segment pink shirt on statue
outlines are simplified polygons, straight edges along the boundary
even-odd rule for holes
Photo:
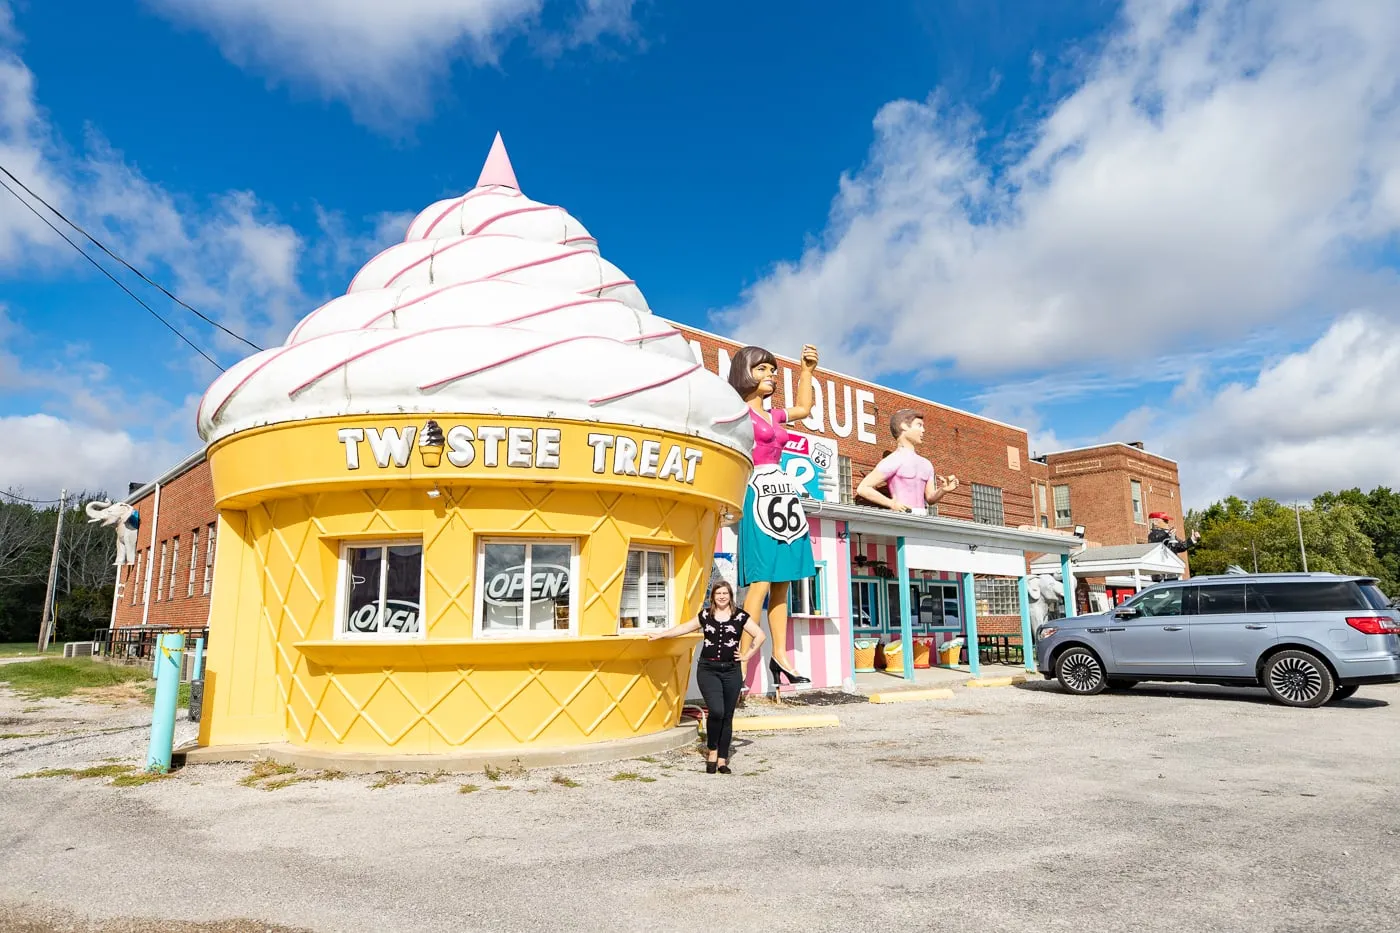
[[[753,427],[755,441],[752,453],[752,459],[755,466],[780,464],[783,448],[791,437],[784,425],[786,421],[786,410],[781,408],[775,408],[767,413],[772,423],[752,408],[749,413]]]
[[[886,478],[891,498],[923,514],[927,511],[926,489],[929,482],[934,476],[934,468],[931,461],[909,448],[900,448],[883,459],[875,468],[874,472]]]

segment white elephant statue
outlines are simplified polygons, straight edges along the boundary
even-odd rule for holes
[[[1062,583],[1050,575],[1028,576],[1027,585],[1032,631],[1036,630],[1052,618],[1052,613],[1058,606],[1062,606],[1064,597]]]
[[[136,560],[137,536],[139,525],[139,514],[135,508],[129,504],[120,502],[114,503],[97,500],[87,504],[85,511],[89,517],[89,523],[100,522],[105,526],[115,526],[117,542],[115,566],[134,564]]]

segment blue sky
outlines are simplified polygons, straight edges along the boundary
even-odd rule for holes
[[[789,334],[818,342],[832,366],[1028,427],[1038,451],[1108,439],[1139,440],[1182,462],[1189,499],[1232,493],[1295,496],[1348,484],[1397,483],[1395,237],[1400,219],[1400,130],[1390,111],[1397,87],[1400,11],[1381,3],[1232,0],[874,2],[853,20],[849,4],[669,4],[604,0],[307,0],[294,6],[271,0],[121,0],[68,4],[0,0],[0,163],[195,306],[266,346],[344,285],[429,202],[471,188],[494,132],[502,132],[527,195],[566,207],[599,238],[604,254],[635,278],[658,314],[783,348]],[[6,457],[0,482],[46,497],[60,484],[122,490],[194,448],[193,406],[215,372],[0,192],[0,426],[21,450],[57,442],[72,458]],[[141,295],[227,366],[248,351],[141,287]]]

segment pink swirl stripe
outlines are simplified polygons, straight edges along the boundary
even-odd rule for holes
[[[425,230],[421,239],[427,239],[437,225],[469,199],[487,194],[494,194],[513,197],[523,197],[523,193],[498,186],[488,186],[490,187],[474,189],[454,200]]]
[[[588,242],[596,245],[598,241],[596,238],[590,235],[579,235],[581,236],[568,237],[563,241],[563,245],[566,245],[577,242]]]
[[[362,328],[368,328],[386,317],[405,310],[419,303],[448,291],[466,286],[481,284],[483,280],[472,280],[442,287],[377,315],[362,325]],[[552,307],[505,319],[488,322],[491,325],[504,325],[573,306],[615,302],[614,299],[595,297],[563,303]]]
[[[582,293],[586,293],[596,291],[601,295],[602,291],[613,288],[636,284],[635,280],[629,279],[624,279],[615,281],[603,283],[594,288],[590,288],[581,290]]]
[[[547,264],[582,255],[592,255],[590,251],[570,249],[558,255],[535,260],[492,272],[473,281],[484,281],[524,269]],[[454,248],[474,241],[476,237],[464,237],[435,250],[396,273],[386,281],[385,287],[392,285],[399,277],[421,264],[445,253]]]
[[[750,416],[750,409],[746,407],[742,412],[736,415],[713,419],[711,423],[715,426],[736,423]]]
[[[450,325],[431,329],[413,332],[396,337],[347,357],[332,365],[289,391],[288,398],[293,399],[314,384],[342,367],[392,346],[427,335],[440,332],[459,329],[472,325]]]
[[[544,211],[559,210],[556,206],[549,205],[537,205],[529,207],[520,208],[502,212],[495,215],[482,222],[469,231],[463,231],[467,235],[475,235],[479,234],[488,227],[498,221],[512,216],[529,213]]]
[[[319,340],[336,335],[336,332],[319,335],[301,343],[289,344],[264,352],[266,356],[243,377],[227,394],[219,405],[211,415],[211,419],[217,419],[236,394],[255,376],[269,365],[289,352],[312,344]],[[203,399],[198,410],[202,411],[204,404]]]
[[[611,395],[594,398],[589,400],[590,405],[598,405],[613,401],[672,383],[688,376],[701,368],[700,364],[692,364],[680,372],[672,376],[643,385],[631,388]]]
[[[613,343],[619,342],[610,338],[594,335],[576,335],[540,344],[531,348],[433,382],[421,384],[418,390],[427,392],[442,386],[530,356],[547,349],[585,340],[601,340]]]

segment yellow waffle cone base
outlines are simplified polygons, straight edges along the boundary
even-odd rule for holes
[[[492,466],[479,447],[472,463],[460,467],[461,436],[440,467],[424,475],[415,456],[380,467],[369,442],[343,441],[341,431],[414,427],[412,419],[331,418],[244,432],[210,447],[210,462],[220,514],[201,745],[278,742],[350,752],[412,754],[570,745],[650,734],[677,725],[685,697],[695,637],[654,641],[617,625],[628,549],[644,545],[671,551],[671,622],[694,616],[704,598],[720,511],[739,509],[749,465],[745,457],[716,444],[628,427],[437,414],[441,425],[558,432],[557,466],[509,466],[505,442]],[[575,632],[541,637],[480,637],[476,630],[478,545],[483,537],[576,542]],[[347,640],[336,629],[343,543],[402,540],[423,543],[422,637],[397,635],[387,640]],[[657,445],[662,460],[673,445],[700,454],[690,476],[641,476],[615,472],[611,447],[597,473],[600,434]],[[358,445],[358,468],[347,468],[347,445]],[[549,452],[555,436],[531,434]]]

